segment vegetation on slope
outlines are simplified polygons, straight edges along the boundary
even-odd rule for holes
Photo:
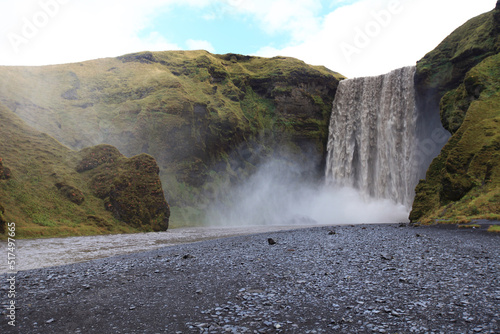
[[[160,231],[167,230],[170,213],[169,208],[165,201],[161,183],[158,177],[159,168],[154,158],[146,154],[141,154],[127,159],[113,146],[102,144],[97,146],[86,148],[81,151],[82,159],[75,169],[90,179],[89,185],[94,195],[104,200],[104,206],[107,210],[112,212],[114,217],[138,229]]]
[[[0,104],[0,233],[6,232],[4,228],[7,222],[15,222],[17,237],[29,237],[83,235],[111,233],[123,233],[166,229],[168,225],[168,206],[165,201],[158,176],[158,168],[151,156],[139,156],[127,159],[113,148],[116,160],[96,166],[91,170],[78,172],[76,168],[88,161],[88,155],[103,150],[99,147],[89,148],[80,152],[76,152],[61,144],[55,139],[28,126],[6,107]],[[98,172],[101,175],[113,175],[108,178],[109,196],[97,196],[97,191],[91,187]],[[134,217],[144,217],[146,210],[151,221],[144,219],[139,222],[129,218],[134,209]],[[111,209],[105,205],[107,199],[115,207]],[[120,210],[114,209],[121,205]]]
[[[416,82],[418,87],[424,95],[430,94],[439,100],[445,93],[461,84],[466,73],[473,67],[485,59],[500,52],[500,6],[498,1],[496,10],[494,10],[473,18],[457,29],[437,46],[434,50],[430,52],[422,59],[417,64]]]
[[[207,203],[216,198],[225,186],[246,178],[263,159],[282,150],[298,155],[300,160],[312,159],[318,171],[322,170],[322,160],[325,155],[331,106],[338,83],[342,76],[321,66],[311,66],[292,58],[276,57],[271,59],[230,54],[214,55],[204,51],[175,51],[171,52],[143,52],[119,57],[64,65],[37,67],[0,67],[0,100],[28,123],[74,149],[105,143],[115,146],[127,156],[145,153],[152,155],[159,164],[165,193],[169,202],[173,207],[173,222],[181,220],[180,213],[200,213],[191,207],[196,203]]]
[[[430,221],[434,220],[455,221],[467,220],[479,218],[500,219],[500,57],[500,53],[484,60],[467,73],[461,85],[456,89],[449,91],[441,101],[441,109],[444,119],[453,119],[453,115],[460,115],[455,122],[449,122],[448,125],[455,124],[450,130],[454,133],[440,154],[432,163],[427,173],[426,179],[421,181],[417,187],[415,201],[409,219],[413,221]]]
[[[499,60],[500,44],[500,0],[494,10],[474,18],[457,29],[417,64],[416,82],[417,88],[417,102],[431,114],[439,109],[442,125],[453,135],[438,157],[430,164],[425,180],[421,180],[416,189],[416,196],[410,216],[410,221],[466,221],[476,218],[499,219],[500,205],[500,130],[499,126],[500,108]]]

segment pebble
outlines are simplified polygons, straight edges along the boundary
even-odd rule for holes
[[[333,227],[323,227],[279,233],[271,239],[280,241],[273,247],[269,247],[261,235],[230,238],[169,247],[149,252],[53,268],[18,272],[18,303],[24,307],[20,310],[20,331],[27,334],[51,331],[56,326],[56,332],[95,332],[96,327],[103,332],[135,332],[140,323],[142,332],[160,332],[151,319],[160,319],[165,333],[312,333],[461,333],[466,328],[473,333],[495,333],[498,325],[500,290],[497,283],[500,259],[498,236],[443,229],[389,225],[379,225],[363,229],[359,226],[335,226],[335,237],[328,236]],[[80,314],[94,314],[91,325]],[[415,228],[421,236],[425,230],[425,238],[415,238]],[[60,310],[55,322],[55,309]],[[51,324],[51,329],[40,328]],[[129,321],[132,313],[134,322]]]

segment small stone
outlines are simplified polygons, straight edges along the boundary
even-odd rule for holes
[[[400,317],[402,314],[397,312],[393,310],[393,311],[390,312],[391,315],[396,317]]]
[[[55,319],[53,318],[50,319],[45,322],[48,324],[55,322]]]
[[[129,310],[133,310],[136,309],[136,306],[132,305],[129,307]]]
[[[268,238],[268,244],[271,245],[275,245],[276,243],[276,241],[272,238]]]
[[[393,258],[393,256],[387,253],[382,253],[381,256],[382,259],[385,260],[392,260]]]

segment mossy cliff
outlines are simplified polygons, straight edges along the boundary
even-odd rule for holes
[[[439,101],[449,90],[457,88],[462,82],[467,72],[473,67],[485,59],[500,52],[500,5],[497,3],[496,9],[476,17],[470,20],[457,29],[444,40],[432,51],[417,63],[416,84],[417,89],[422,96],[430,99],[435,103],[439,104]]]
[[[87,148],[79,152],[66,147],[53,138],[28,126],[8,108],[0,104],[0,233],[5,232],[5,223],[16,222],[16,236],[23,237],[59,236],[164,230],[168,228],[169,208],[164,198],[158,174],[158,166],[152,157],[144,154],[129,159],[120,154],[116,148],[109,146],[100,146]],[[98,158],[105,156],[107,152],[112,152],[113,161]],[[98,182],[101,178],[106,179],[106,184],[99,187]]]
[[[423,95],[428,94],[441,99],[439,107],[442,124],[453,136],[430,166],[425,179],[420,182],[416,189],[416,196],[410,216],[410,221],[465,221],[476,218],[499,219],[500,205],[500,53],[500,39],[499,35],[500,23],[500,4],[496,9],[471,20],[454,32],[433,51],[418,63],[416,80]]]
[[[165,193],[177,216],[180,209],[202,203],[209,203],[225,185],[237,183],[255,171],[257,165],[269,156],[285,152],[293,154],[300,160],[311,160],[315,170],[321,173],[323,167],[331,106],[341,75],[320,66],[310,66],[297,59],[280,57],[270,59],[232,54],[216,55],[203,51],[174,51],[170,52],[144,52],[117,57],[64,65],[37,67],[0,67],[0,100],[30,125],[49,134],[74,150],[103,143],[114,145],[127,156],[145,153],[152,155],[159,163]]]

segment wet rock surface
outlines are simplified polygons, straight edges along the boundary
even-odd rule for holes
[[[14,332],[3,318],[0,324],[0,332],[39,333],[396,333],[500,333],[499,236],[480,231],[387,225],[324,227],[276,232],[206,241],[64,266],[19,272],[17,276],[17,326]],[[2,298],[7,294],[6,274],[2,274],[1,292]],[[269,237],[276,241],[272,246],[268,241]]]

